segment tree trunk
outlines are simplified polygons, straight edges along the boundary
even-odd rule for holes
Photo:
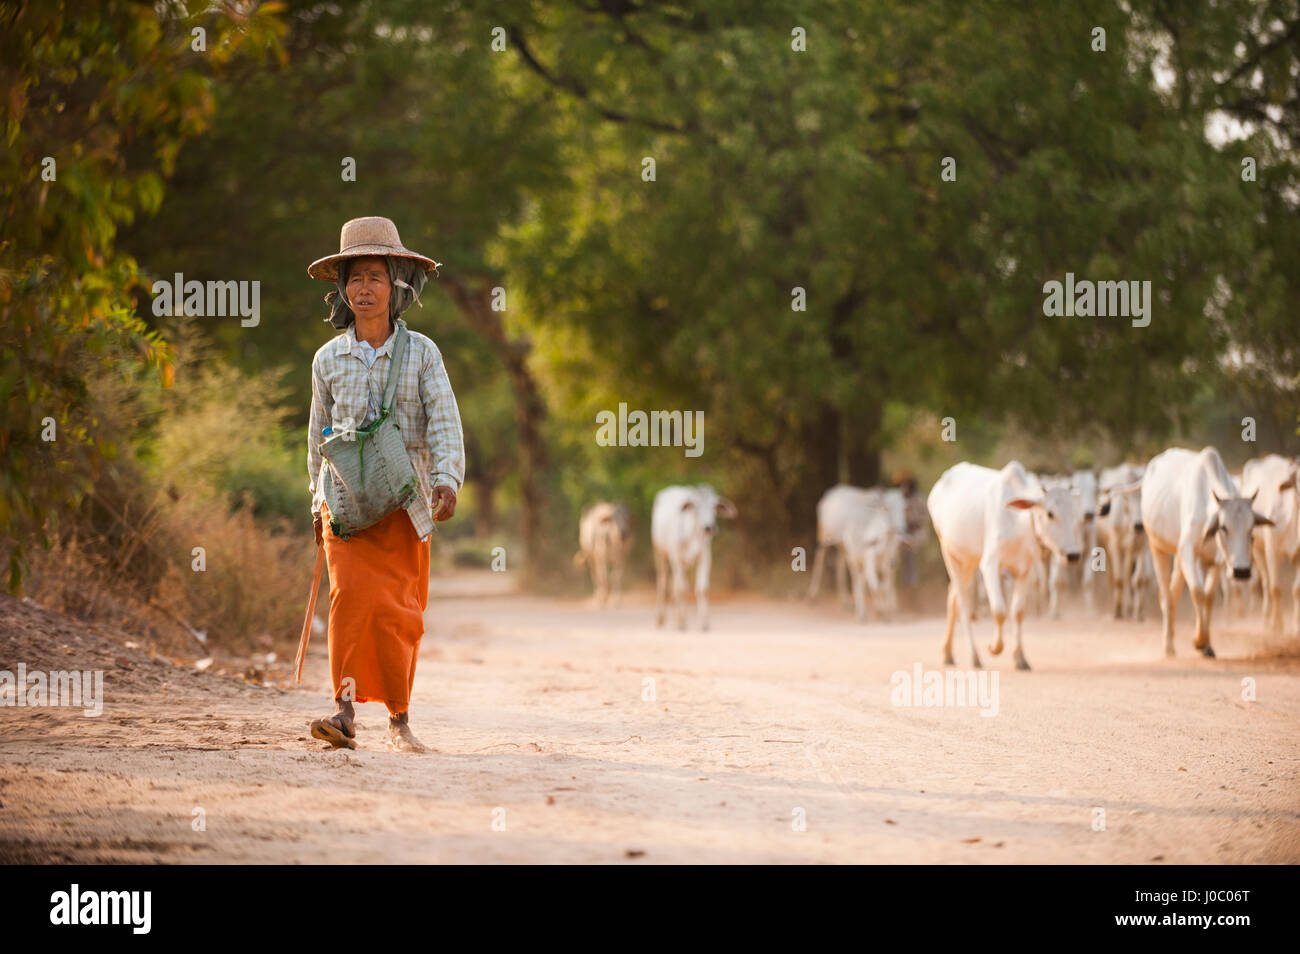
[[[786,452],[797,452],[802,466],[787,478],[787,485],[783,488],[785,508],[794,537],[807,542],[810,558],[816,543],[817,505],[823,493],[841,480],[840,429],[840,412],[830,404],[824,404],[814,419],[808,420],[788,447]]]
[[[501,312],[492,309],[491,299],[494,280],[485,277],[476,279],[449,278],[443,283],[471,326],[488,341],[504,365],[511,385],[521,453],[519,472],[522,505],[521,532],[525,552],[524,559],[515,564],[522,566],[526,580],[534,581],[539,577],[544,501],[542,484],[547,465],[547,454],[542,431],[546,415],[545,403],[526,363],[532,344],[526,339],[509,339],[506,333]]]
[[[845,479],[850,484],[860,487],[874,487],[882,482],[880,454],[877,442],[882,421],[882,409],[876,404],[846,419],[846,426],[843,431],[844,458],[846,465]]]

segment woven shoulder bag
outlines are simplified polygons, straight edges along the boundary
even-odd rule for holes
[[[362,428],[334,433],[321,443],[320,451],[327,464],[322,473],[323,495],[330,514],[330,526],[335,535],[345,540],[354,534],[376,524],[395,511],[406,507],[418,492],[418,481],[392,410],[397,384],[406,354],[408,338],[405,322],[399,320],[381,412],[375,421]]]

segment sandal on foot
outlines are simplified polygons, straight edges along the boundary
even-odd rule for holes
[[[354,740],[355,730],[351,735],[347,734],[348,724],[336,716],[326,718],[316,719],[311,724],[311,735],[315,738],[330,742],[334,748],[340,748],[357,749],[357,744]]]

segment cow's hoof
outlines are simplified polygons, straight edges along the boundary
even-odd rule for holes
[[[1202,655],[1208,658],[1215,658],[1215,653],[1211,646],[1208,644],[1199,650],[1202,654]]]
[[[710,630],[710,624],[706,621],[701,624],[701,631],[706,632]]]
[[[979,657],[975,656],[972,663],[972,668],[977,669],[983,669],[982,663]]]
[[[943,665],[948,666],[955,666],[955,660],[952,653],[948,652],[945,656],[943,661]]]
[[[1031,671],[1031,667],[1023,657],[1016,660],[1016,669],[1023,671]]]

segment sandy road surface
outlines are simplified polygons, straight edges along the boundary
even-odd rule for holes
[[[411,710],[414,730],[436,753],[396,754],[383,745],[384,709],[361,706],[358,752],[330,751],[306,736],[307,721],[330,710],[324,639],[315,640],[301,691],[254,688],[143,657],[126,678],[109,664],[104,715],[94,720],[65,709],[0,708],[0,860],[162,862],[1002,862],[1239,863],[1300,861],[1300,660],[1274,654],[1287,640],[1265,641],[1256,624],[1225,625],[1216,635],[1218,660],[1192,659],[1188,624],[1179,632],[1175,661],[1162,660],[1158,623],[1029,620],[1025,647],[1034,672],[1015,672],[1008,652],[984,659],[999,675],[996,717],[972,707],[904,708],[891,703],[891,673],[939,663],[940,620],[926,617],[861,627],[828,603],[816,609],[758,598],[716,599],[711,633],[654,630],[646,594],[620,609],[597,613],[575,602],[489,593],[481,576],[465,574],[437,581]],[[73,665],[84,655],[74,646],[48,665]],[[1255,679],[1257,701],[1242,700],[1244,677]],[[991,623],[976,625],[982,653],[991,639]],[[198,808],[207,830],[193,830]],[[957,664],[969,659],[959,639]]]

